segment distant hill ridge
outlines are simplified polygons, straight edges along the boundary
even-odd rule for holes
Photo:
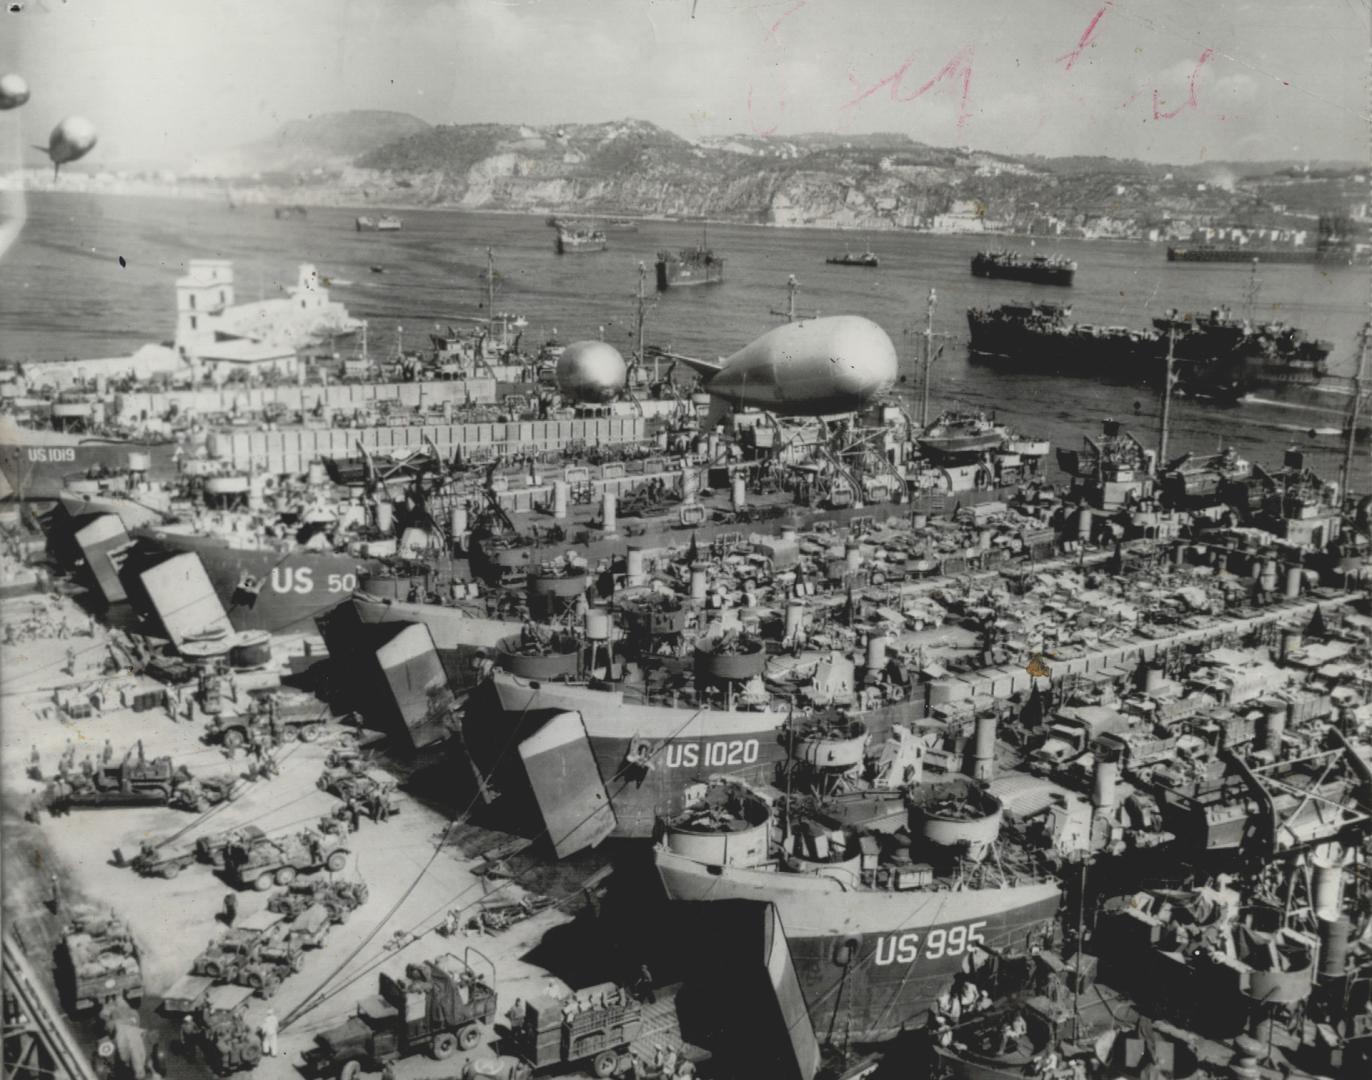
[[[709,137],[693,142],[643,119],[537,126],[493,123],[434,125],[402,112],[350,111],[289,121],[270,137],[197,162],[196,174],[225,177],[293,173],[296,183],[330,183],[336,196],[403,205],[448,205],[484,209],[711,217],[791,225],[816,224],[870,228],[915,226],[943,214],[982,216],[990,222],[1119,215],[1128,218],[1208,208],[1224,210],[1236,180],[1277,183],[1293,163],[1212,163],[1184,167],[1093,157],[1048,158],[926,145],[897,132],[854,135],[815,133],[769,138],[747,135]]]

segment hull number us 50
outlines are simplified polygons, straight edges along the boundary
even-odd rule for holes
[[[272,590],[279,594],[293,593],[303,595],[315,592],[316,584],[311,567],[274,567],[271,571],[270,580]],[[326,581],[322,582],[330,593],[351,592],[356,588],[357,581],[355,573],[328,574]]]
[[[895,963],[910,965],[920,959],[929,960],[960,956],[974,945],[984,943],[983,929],[987,924],[987,920],[980,920],[973,923],[934,928],[924,933],[909,932],[882,937],[877,941],[875,959],[876,965],[888,965]]]

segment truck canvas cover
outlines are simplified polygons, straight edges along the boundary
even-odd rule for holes
[[[558,857],[562,858],[599,843],[616,828],[616,819],[588,739],[581,715],[576,712],[563,712],[554,716],[539,730],[521,742],[519,748],[533,793],[547,827],[547,834]]]

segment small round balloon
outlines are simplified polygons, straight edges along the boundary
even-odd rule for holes
[[[23,105],[28,101],[30,94],[27,82],[20,75],[11,73],[0,76],[0,110],[12,109]]]
[[[65,119],[58,123],[51,132],[48,146],[46,151],[54,164],[54,177],[61,165],[78,160],[87,154],[96,144],[98,135],[94,125],[84,117],[74,116]]]

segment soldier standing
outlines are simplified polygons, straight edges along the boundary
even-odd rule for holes
[[[101,760],[103,764],[107,765],[111,762],[113,755],[113,748],[110,740],[107,738],[104,743],[101,756]]]
[[[227,893],[224,898],[222,910],[222,918],[227,927],[233,927],[237,916],[237,899],[235,893]]]

